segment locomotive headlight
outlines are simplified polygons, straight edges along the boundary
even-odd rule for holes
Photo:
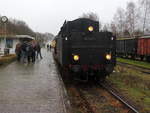
[[[91,33],[94,29],[92,26],[89,26],[88,29]]]
[[[78,55],[74,55],[73,58],[76,62],[77,61],[79,60],[79,56]]]
[[[106,54],[106,58],[107,60],[111,60],[112,57],[111,54]]]

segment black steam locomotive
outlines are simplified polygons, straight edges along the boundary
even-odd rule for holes
[[[113,70],[116,63],[115,50],[116,52],[116,37],[110,32],[99,32],[99,22],[84,18],[80,18],[72,21],[65,21],[60,31],[53,41],[54,51],[54,57],[56,60],[60,65],[63,70],[70,70],[68,71],[72,73],[69,75],[82,80],[88,80],[92,78],[96,80],[105,79],[106,76],[110,74]]]

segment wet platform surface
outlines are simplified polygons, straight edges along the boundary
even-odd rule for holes
[[[31,63],[29,64],[25,64],[17,62],[17,61],[12,63],[5,67],[0,67],[0,113],[65,113],[65,108],[62,101],[62,97],[61,92],[62,88],[60,82],[54,62],[51,53],[45,50],[42,51],[43,59],[36,60],[35,64]]]

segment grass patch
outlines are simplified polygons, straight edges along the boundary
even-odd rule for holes
[[[132,65],[139,66],[141,67],[150,69],[150,63],[146,62],[138,61],[128,59],[118,58],[117,57],[117,61],[120,62],[127,63]]]
[[[14,54],[10,54],[5,56],[0,57],[0,65],[9,63],[15,60],[16,60],[16,55]]]
[[[121,94],[125,94],[125,96],[129,97],[129,99],[134,101],[138,105],[142,107],[142,108],[140,112],[145,113],[146,113],[150,112],[150,106],[149,108],[150,104],[150,75],[148,74],[144,74],[139,71],[127,68],[126,67],[116,66],[115,70],[116,72],[112,74],[112,75],[107,78],[110,81],[123,93]]]

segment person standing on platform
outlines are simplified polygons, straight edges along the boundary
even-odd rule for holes
[[[50,44],[50,52],[52,47]]]
[[[17,56],[17,60],[20,61],[21,57],[21,43],[17,43],[16,45],[15,52]]]
[[[41,47],[39,43],[38,42],[36,46],[37,56],[36,57],[38,58],[39,54],[41,59],[43,58],[41,54]]]
[[[27,40],[26,42],[25,40],[21,46],[21,53],[23,62],[26,63],[27,59]]]
[[[47,44],[47,51],[49,51],[49,44]]]

